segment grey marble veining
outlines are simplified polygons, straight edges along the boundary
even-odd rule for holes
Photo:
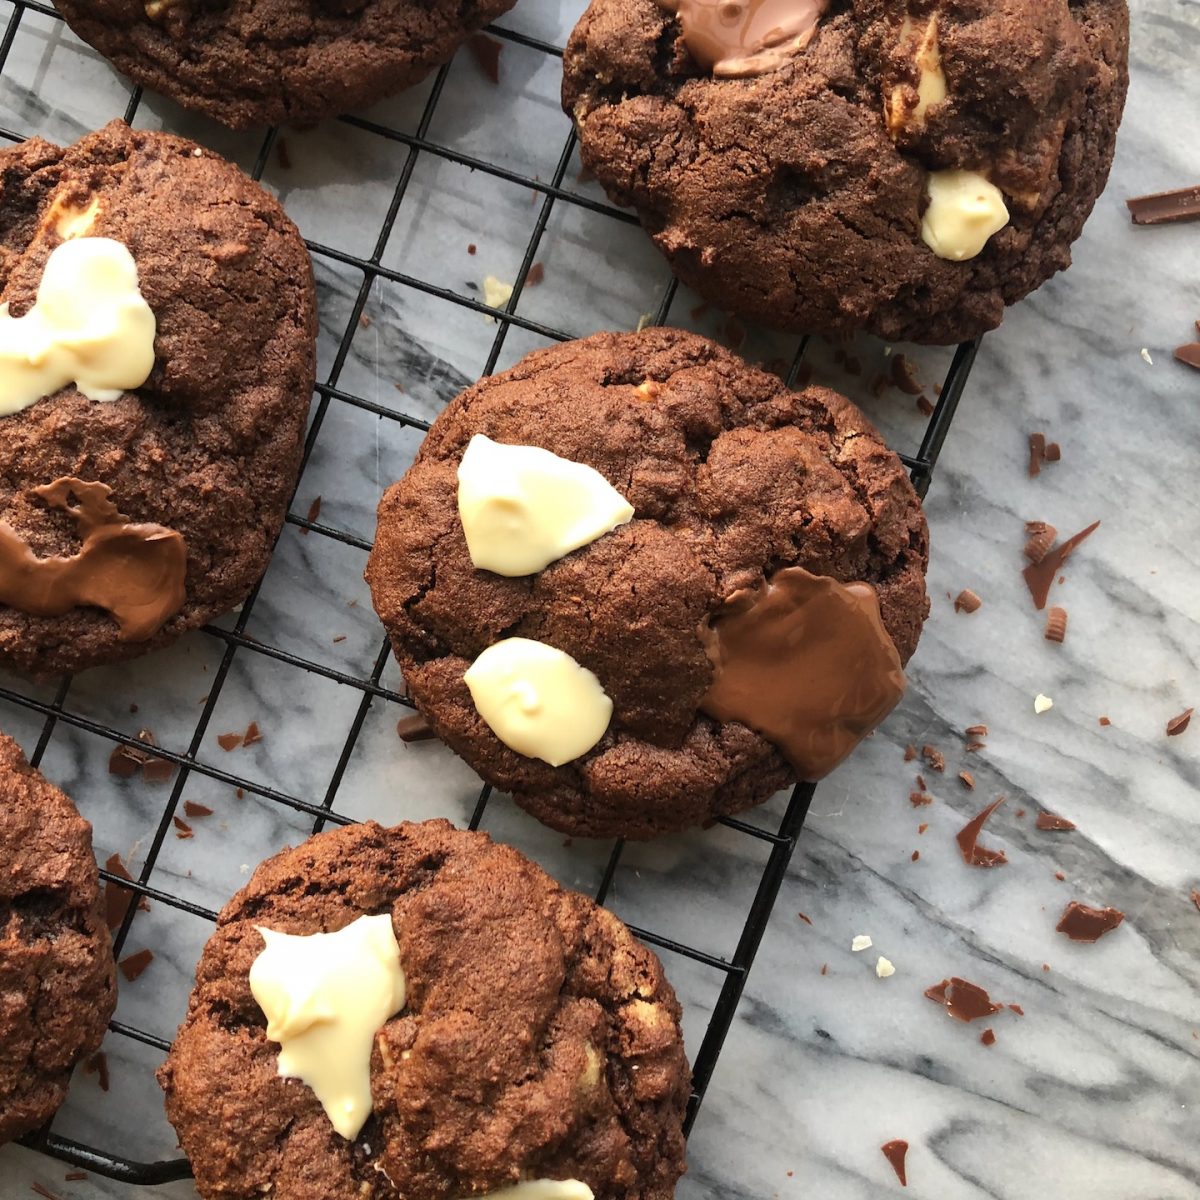
[[[900,1193],[879,1144],[906,1137],[912,1197],[1095,1200],[1200,1199],[1200,915],[1188,897],[1200,883],[1200,726],[1168,741],[1166,719],[1200,700],[1199,377],[1169,359],[1200,313],[1200,226],[1132,229],[1122,197],[1199,179],[1200,2],[1133,0],[1133,85],[1112,181],[1077,248],[1075,266],[1017,308],[985,342],[930,494],[933,607],[903,705],[856,757],[821,787],[697,1127],[680,1197],[853,1199]],[[358,266],[320,257],[321,378],[373,405],[427,419],[483,369],[498,329],[477,313],[397,281],[375,280],[348,345],[342,339],[364,280]],[[339,751],[359,714],[360,692],[259,654],[238,651],[198,754],[202,762],[318,804],[328,796]],[[543,198],[422,154],[381,259],[384,268],[478,300],[485,275],[514,278]],[[382,642],[361,575],[364,551],[288,526],[246,624],[247,635],[355,678],[369,677]],[[668,273],[637,228],[573,205],[555,205],[538,251],[546,279],[521,297],[520,316],[577,333],[633,325],[659,301]],[[729,956],[763,862],[759,844],[721,828],[631,850],[609,900],[622,918]],[[287,134],[264,174],[309,238],[356,258],[371,257],[408,152],[402,144],[354,127]],[[557,106],[558,63],[533,50],[506,45],[499,93],[462,54],[450,71],[428,138],[528,177],[552,178],[569,129]],[[0,125],[63,141],[124,110],[129,87],[51,19],[25,12],[0,81]],[[304,814],[193,773],[182,794],[215,809],[188,841],[167,837],[151,885],[216,909],[262,857],[308,833]],[[478,790],[473,774],[435,744],[399,745],[394,704],[372,703],[332,803],[347,817],[468,817]],[[66,700],[72,714],[133,732],[145,723],[172,749],[186,750],[225,648],[200,633],[149,660],[76,678]],[[420,434],[337,399],[328,404],[294,507],[301,516],[320,495],[322,523],[369,540],[378,495],[412,460]],[[95,824],[97,849],[140,869],[169,788],[109,777],[105,741],[60,721],[42,763]],[[175,1153],[151,1077],[159,1052],[110,1035],[111,1092],[81,1074],[55,1130],[145,1160]],[[168,1038],[181,1015],[207,923],[155,903],[134,920],[127,949],[153,948],[151,968],[122,990],[118,1018]],[[1066,644],[1048,644],[1020,577],[1024,520],[1047,519],[1065,533],[1103,522],[1069,564],[1055,598],[1071,613]],[[597,886],[609,846],[564,842],[503,801],[490,806],[486,825],[574,886]],[[846,378],[827,348],[813,347],[817,376],[861,400],[898,449],[915,450],[924,424],[909,398],[866,392],[886,349],[865,339],[853,349],[866,372]],[[35,1180],[68,1200],[131,1199],[137,1190],[97,1179],[66,1183],[62,1165],[12,1147],[0,1151],[0,1196],[24,1197]],[[1026,1012],[997,1014],[992,1048],[922,997],[927,986],[957,973]],[[135,122],[189,133],[250,169],[260,146],[147,96]],[[1070,944],[1053,927],[1068,898],[1123,908],[1126,924],[1095,947]],[[711,970],[668,954],[694,1053],[720,983]],[[522,0],[504,24],[561,45],[582,5],[579,0]],[[1003,793],[984,840],[1007,851],[1009,864],[987,872],[964,866],[953,838],[966,819]],[[945,775],[924,771],[935,803],[917,811],[907,800],[920,765],[903,762],[903,746],[929,742],[947,754]],[[380,124],[414,133],[429,94],[430,83],[367,114]],[[1038,428],[1063,444],[1063,461],[1028,479],[1025,436]],[[670,319],[720,336],[725,320],[680,291]],[[4,703],[0,724],[32,749],[42,725],[35,712]],[[227,754],[214,739],[256,719],[264,741]],[[790,353],[794,340],[751,332],[745,352],[762,359]],[[502,367],[545,340],[514,327],[499,352]],[[1073,819],[1077,833],[1042,834],[1032,822],[1045,809]],[[907,349],[930,382],[945,370],[946,352]],[[985,599],[976,615],[954,614],[949,598],[969,586]],[[965,752],[963,729],[979,721],[991,727],[985,750]],[[598,200],[572,161],[564,184]],[[184,1183],[146,1193],[181,1200],[196,1194]],[[875,978],[876,954],[896,964],[893,978]],[[783,812],[779,799],[751,819],[768,824]],[[872,935],[872,951],[849,952],[857,933]],[[1052,696],[1054,709],[1034,715],[1035,694]],[[55,690],[19,685],[43,701]]]

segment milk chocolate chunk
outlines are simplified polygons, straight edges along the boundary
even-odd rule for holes
[[[926,997],[944,1006],[948,1015],[954,1019],[966,1023],[992,1015],[1002,1010],[1003,1005],[994,1002],[984,988],[958,977],[953,977],[929,988],[924,993]]]
[[[1111,907],[1097,908],[1072,900],[1066,907],[1056,928],[1058,932],[1063,933],[1073,941],[1095,943],[1103,936],[1118,927],[1125,918],[1125,914],[1119,910]]]
[[[828,7],[828,0],[658,0],[661,6],[678,16],[686,46],[697,63],[717,76],[744,77],[762,74],[774,70],[805,48],[815,35],[820,20]]]
[[[719,721],[740,721],[776,744],[803,779],[820,779],[834,769],[890,712],[903,696],[906,684],[897,651],[881,621],[876,590],[868,583],[843,584],[795,566],[777,572],[758,589],[735,592],[700,629],[714,671],[713,681],[700,706]]]
[[[1126,204],[1134,224],[1152,225],[1200,219],[1200,185],[1188,187],[1126,199]]]
[[[0,601],[20,611],[39,616],[62,616],[76,606],[94,606],[108,611],[118,623],[120,640],[137,642],[149,639],[183,606],[187,551],[181,535],[161,525],[129,522],[110,499],[111,489],[104,484],[65,477],[32,490],[52,508],[70,514],[84,539],[77,555],[40,558],[7,522],[0,521]]]

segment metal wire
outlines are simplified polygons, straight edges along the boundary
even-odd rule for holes
[[[494,318],[498,325],[483,373],[492,373],[513,327],[556,341],[570,340],[571,333],[522,316],[516,311],[554,207],[569,204],[620,223],[637,224],[632,214],[573,191],[565,182],[575,146],[575,132],[567,133],[550,181],[532,177],[430,140],[429,133],[450,67],[444,66],[436,75],[416,130],[412,134],[351,115],[339,119],[347,125],[402,145],[407,151],[372,253],[365,258],[339,248],[308,241],[313,257],[358,269],[362,277],[328,373],[315,389],[315,409],[304,451],[307,463],[332,404],[352,405],[405,428],[427,430],[425,419],[379,405],[338,385],[373,284],[378,278]],[[215,920],[216,912],[150,883],[189,777],[197,774],[312,817],[312,832],[350,820],[333,809],[340,786],[373,704],[410,705],[408,699],[380,683],[389,656],[383,637],[370,674],[361,678],[249,637],[246,633],[258,588],[246,600],[232,628],[207,625],[202,632],[224,646],[211,686],[185,750],[157,747],[154,753],[178,766],[137,878],[130,882],[102,868],[104,882],[195,917]],[[316,802],[204,763],[198,756],[233,663],[238,655],[261,655],[359,691],[358,705],[324,795]],[[540,201],[509,300],[501,310],[431,282],[385,266],[382,257],[421,155],[463,166],[485,177],[530,189]],[[814,784],[797,785],[777,828],[772,831],[729,817],[717,823],[770,847],[735,949],[730,958],[641,927],[633,930],[647,944],[703,965],[722,980],[693,1068],[693,1090],[685,1126],[690,1131],[711,1079],[814,794]],[[148,1163],[136,1161],[129,1147],[90,1147],[55,1134],[52,1123],[23,1142],[64,1162],[119,1181],[150,1185],[186,1178],[191,1172],[185,1159]],[[957,348],[916,456],[901,454],[918,491],[924,497],[979,346],[973,341]],[[42,728],[30,760],[38,766],[59,724],[85,731],[112,744],[144,748],[134,737],[70,709],[71,678],[66,677],[48,701],[15,688],[0,686],[0,699],[43,716]],[[57,12],[37,0],[1,0],[13,10],[0,42],[0,74],[5,67],[25,11],[57,19]],[[371,549],[367,540],[312,519],[289,512],[287,522],[318,537],[364,551]],[[487,32],[498,38],[553,57],[561,57],[561,47],[495,25]],[[169,1043],[146,1030],[113,1020],[110,1032],[165,1053]],[[625,842],[616,840],[594,897],[603,904],[620,867]],[[651,317],[654,324],[665,324],[678,287],[673,279],[664,289]],[[263,138],[251,175],[259,180],[269,160],[279,131],[272,129]],[[131,903],[113,937],[119,958],[138,908]],[[491,800],[491,788],[482,787],[468,826],[479,829]],[[786,377],[791,386],[800,376],[810,339],[801,339]],[[132,124],[141,103],[142,89],[133,87],[123,117]],[[0,138],[17,142],[40,131],[0,128]]]

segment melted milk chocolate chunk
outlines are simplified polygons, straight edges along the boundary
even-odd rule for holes
[[[796,567],[778,572],[756,591],[734,593],[702,632],[714,670],[713,683],[701,702],[702,709],[721,721],[742,721],[780,747],[801,778],[816,781],[830,772],[888,715],[905,693],[905,679],[895,647],[881,621],[877,596],[872,585],[857,582],[845,585]]]

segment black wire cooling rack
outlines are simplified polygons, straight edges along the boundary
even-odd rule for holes
[[[375,280],[385,280],[495,319],[497,326],[483,374],[492,373],[513,327],[552,341],[570,340],[570,333],[522,316],[516,311],[555,205],[579,206],[613,221],[637,225],[633,215],[575,191],[566,182],[576,143],[573,129],[566,133],[551,179],[543,180],[461,152],[430,139],[429,134],[450,66],[439,70],[413,133],[352,116],[340,117],[345,124],[403,146],[402,165],[372,253],[365,257],[309,240],[312,255],[362,274],[327,376],[318,382],[304,459],[307,464],[332,404],[350,405],[402,426],[424,432],[429,422],[339,387],[340,377]],[[350,820],[333,809],[339,787],[373,704],[411,706],[406,697],[381,683],[390,650],[382,636],[371,672],[362,678],[260,641],[245,632],[259,591],[256,587],[231,627],[206,626],[202,632],[223,646],[211,685],[185,750],[157,747],[153,753],[178,767],[137,876],[132,882],[101,869],[106,884],[199,918],[215,921],[216,912],[150,883],[161,851],[172,831],[189,776],[201,776],[307,815],[314,833],[331,823],[344,824]],[[199,753],[236,655],[261,655],[355,690],[360,699],[324,797],[315,802],[200,761]],[[509,300],[502,310],[438,284],[383,265],[384,251],[422,154],[459,165],[494,183],[504,181],[530,190],[539,202]],[[720,988],[693,1064],[693,1092],[686,1120],[689,1131],[703,1100],[813,798],[814,784],[796,786],[777,827],[769,829],[729,817],[718,823],[767,847],[766,858],[732,956],[633,926],[635,934],[650,945],[688,959],[715,973]],[[152,1186],[189,1177],[190,1169],[184,1158],[146,1163],[129,1156],[126,1148],[85,1145],[54,1133],[53,1122],[23,1143],[67,1163],[119,1181]],[[955,351],[915,454],[900,454],[919,493],[924,497],[978,349],[978,341],[961,344]],[[49,699],[0,684],[0,698],[44,718],[30,761],[38,766],[60,723],[117,745],[146,749],[134,736],[71,709],[71,678],[60,680]],[[55,10],[35,0],[1,0],[11,13],[0,43],[0,77],[4,72],[22,21],[30,12],[57,21]],[[286,520],[304,531],[367,552],[369,541],[306,516],[290,513]],[[492,37],[559,59],[562,48],[508,28],[490,27]],[[169,1042],[144,1028],[113,1020],[110,1033],[166,1054]],[[610,851],[594,898],[606,901],[625,847],[617,839]],[[265,134],[250,173],[259,180],[277,143],[277,129]],[[664,324],[676,295],[674,279],[663,290],[648,323]],[[800,378],[810,339],[802,337],[785,376],[790,386]],[[113,939],[119,958],[138,908],[131,903]],[[483,786],[468,824],[479,828],[492,792]],[[36,128],[20,130],[0,126],[0,138],[13,143],[41,132]],[[142,101],[142,89],[132,88],[123,115],[132,124]]]

